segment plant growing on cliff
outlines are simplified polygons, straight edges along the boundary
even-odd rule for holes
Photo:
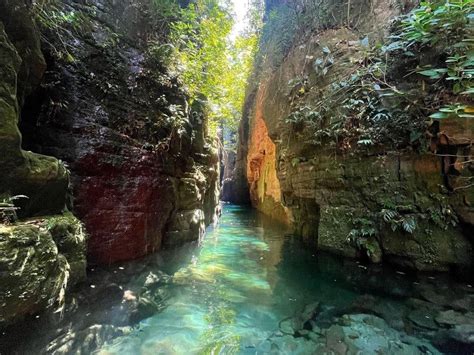
[[[400,18],[396,26],[395,33],[385,45],[371,45],[367,37],[351,45],[357,48],[357,55],[351,55],[352,69],[341,73],[339,62],[339,73],[331,72],[337,49],[322,47],[321,53],[313,63],[313,71],[319,79],[328,75],[339,75],[339,81],[332,84],[309,105],[305,98],[307,87],[303,85],[303,94],[294,91],[291,100],[294,109],[286,121],[303,131],[306,127],[314,134],[308,141],[317,145],[326,144],[342,154],[360,149],[380,152],[389,147],[398,149],[409,148],[424,150],[427,146],[425,133],[429,123],[425,118],[430,115],[434,119],[451,117],[470,118],[474,117],[472,98],[474,94],[474,2],[466,0],[424,2],[409,14]],[[422,66],[425,57],[439,64],[439,68]],[[406,64],[404,68],[398,67],[401,57]],[[401,76],[407,78],[403,86],[399,85]],[[318,93],[313,89],[312,98]]]
[[[400,229],[412,235],[415,230],[417,226],[417,222],[414,214],[403,215],[399,212],[395,210],[386,209],[382,209],[380,213],[384,223],[388,224],[392,230],[392,231],[396,231]]]
[[[474,95],[474,3],[470,0],[449,0],[445,1],[422,2],[419,7],[401,19],[398,33],[392,36],[393,41],[386,49],[391,50],[402,49],[406,56],[414,56],[414,52],[418,52],[426,50],[433,50],[440,53],[441,61],[438,66],[424,66],[416,70],[417,73],[427,78],[430,84],[437,85],[443,83],[444,88],[448,89],[445,96],[444,105],[431,115],[432,118],[439,119],[451,117],[474,118],[474,109],[470,104]]]
[[[375,222],[373,220],[365,218],[356,218],[351,220],[354,227],[350,232],[348,238],[358,244],[360,239],[362,238],[375,237],[378,233]]]
[[[73,50],[74,48],[68,41],[73,38],[71,31],[78,32],[85,30],[90,21],[84,13],[71,8],[67,8],[57,0],[39,0],[34,3],[33,10],[33,14],[38,24],[48,31],[52,32],[58,43],[53,43],[42,33],[42,39],[51,49],[58,59],[62,59],[68,62],[74,62]]]

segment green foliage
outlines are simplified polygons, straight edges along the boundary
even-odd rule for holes
[[[375,222],[369,219],[365,218],[356,218],[352,220],[354,227],[350,232],[348,237],[355,242],[361,238],[366,238],[378,235]]]
[[[352,218],[351,220],[354,228],[350,232],[347,238],[349,242],[353,245],[360,251],[364,252],[370,258],[377,254],[376,246],[378,243],[377,239],[379,232],[377,227],[377,223],[376,219],[368,217],[369,218],[361,217],[359,218]]]
[[[81,23],[85,20],[83,14],[73,10],[67,11],[62,8],[57,0],[43,0],[41,1],[35,2],[33,9],[34,14],[39,24],[49,29],[57,31],[63,30],[66,25],[70,25],[74,30],[81,30]]]
[[[382,145],[391,146],[406,146],[422,138],[422,133],[426,128],[425,122],[418,119],[414,120],[411,118],[420,116],[418,108],[408,94],[402,92],[386,81],[387,71],[386,61],[377,47],[370,47],[366,38],[361,40],[359,44],[360,52],[359,57],[351,58],[356,64],[356,68],[338,81],[332,83],[315,104],[307,104],[301,105],[300,101],[305,101],[305,93],[311,90],[308,84],[297,78],[289,83],[300,90],[290,90],[290,99],[295,107],[291,114],[287,117],[286,122],[298,125],[302,124],[312,132],[312,136],[308,142],[317,145],[327,144],[334,147],[340,152],[344,152],[354,149],[365,149]],[[315,59],[313,69],[318,78],[331,74],[335,54],[329,48],[323,47],[321,57]],[[387,98],[391,99],[396,105],[387,106]]]
[[[401,49],[408,56],[415,56],[414,52],[433,49],[442,51],[444,59],[439,67],[425,66],[415,71],[433,83],[443,81],[445,87],[449,88],[451,96],[462,95],[474,97],[474,2],[470,0],[448,0],[444,1],[423,2],[409,14],[401,19],[400,30],[392,37],[393,41],[387,48],[388,50]],[[451,117],[468,118],[474,118],[473,112],[469,105],[465,105],[461,102],[452,102],[431,115],[433,119],[442,119]],[[455,97],[456,100],[463,100],[463,97]]]
[[[451,227],[455,227],[459,225],[459,220],[452,207],[446,202],[446,198],[444,196],[434,195],[432,197],[436,203],[429,207],[426,212],[430,220],[441,229],[446,230]]]
[[[227,9],[220,5],[217,0],[200,0],[179,11],[180,20],[171,24],[171,41],[175,49],[174,56],[178,64],[176,68],[188,90],[193,100],[202,95],[208,100],[210,111],[210,131],[215,133],[218,127],[223,125],[235,131],[241,116],[246,84],[252,68],[257,42],[257,33],[249,33],[240,36],[233,42],[229,40],[229,35],[233,25],[233,21]]]
[[[401,20],[401,31],[397,37],[404,41],[403,46],[411,47],[418,44],[425,45],[441,45],[445,47],[466,48],[465,41],[471,29],[468,28],[470,22],[473,18],[474,6],[472,0],[448,0],[444,1],[429,1],[421,2],[419,6]],[[451,43],[455,43],[453,47]]]
[[[170,23],[179,19],[180,7],[176,0],[150,0],[151,4],[151,15],[153,23],[155,28],[155,32],[162,33],[167,33],[169,28]]]
[[[257,72],[261,72],[268,68],[272,69],[278,67],[283,61],[290,50],[295,44],[298,38],[304,38],[305,34],[311,31],[315,31],[332,26],[348,25],[350,14],[346,13],[347,3],[345,0],[334,0],[330,1],[312,0],[306,0],[302,1],[286,1],[282,2],[277,5],[268,6],[264,25],[262,31],[256,63]]]
[[[82,31],[89,31],[89,20],[83,12],[72,9],[67,10],[59,0],[41,0],[35,2],[33,8],[33,14],[38,24],[45,30],[54,34],[58,41],[59,45],[54,44],[43,35],[42,36],[43,41],[47,43],[57,58],[71,63],[76,60],[72,53],[74,48],[67,41],[72,38],[73,33],[78,33]]]
[[[298,12],[289,4],[284,4],[274,9],[268,14],[267,19],[262,31],[260,46],[260,53],[264,53],[265,58],[269,58],[269,62],[261,63],[263,65],[270,65],[272,68],[278,66],[282,61],[292,46],[298,30],[299,26],[298,24],[299,20]]]
[[[384,223],[388,224],[394,232],[400,229],[410,234],[413,234],[417,226],[417,222],[415,214],[401,214],[399,211],[395,210],[386,209],[382,209],[380,213]]]
[[[172,24],[171,40],[176,45],[181,66],[183,79],[192,95],[202,92],[209,100],[218,99],[220,95],[218,83],[225,71],[227,38],[232,28],[232,21],[228,14],[220,7],[216,1],[198,1],[198,2],[181,11],[181,20]]]

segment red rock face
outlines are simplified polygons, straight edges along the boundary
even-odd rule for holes
[[[171,179],[163,176],[160,170],[162,164],[159,154],[145,151],[139,148],[125,145],[121,150],[119,156],[112,156],[107,152],[96,150],[89,152],[78,160],[74,166],[74,170],[80,172],[81,176],[76,177],[75,196],[75,210],[77,214],[85,224],[90,236],[88,247],[89,258],[91,263],[105,264],[142,257],[147,254],[158,250],[161,246],[165,225],[174,208],[172,199],[173,191]]]

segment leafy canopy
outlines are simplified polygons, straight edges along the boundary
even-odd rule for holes
[[[223,5],[217,0],[197,0],[197,1],[180,10],[180,20],[171,25],[171,40],[176,49],[176,55],[178,62],[178,70],[193,100],[201,95],[205,96],[209,105],[210,127],[211,133],[216,133],[218,128],[224,126],[235,131],[241,116],[244,100],[246,83],[251,71],[257,43],[257,33],[252,31],[238,36],[235,41],[230,41],[229,36],[233,26],[233,20],[228,7]]]

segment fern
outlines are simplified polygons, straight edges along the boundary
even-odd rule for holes
[[[402,224],[403,230],[407,232],[408,233],[413,234],[417,226],[417,224],[416,219],[412,216],[408,216],[410,217],[405,218],[402,220]]]

